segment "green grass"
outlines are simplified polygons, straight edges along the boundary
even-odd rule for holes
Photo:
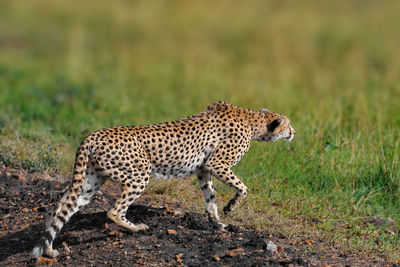
[[[201,111],[213,101],[226,100],[240,106],[257,109],[267,107],[290,117],[297,134],[291,143],[278,142],[267,144],[253,143],[249,152],[233,170],[250,187],[249,195],[239,210],[225,220],[238,221],[245,226],[301,239],[312,238],[325,241],[344,250],[380,255],[399,263],[400,229],[400,75],[400,38],[399,1],[338,1],[323,4],[319,1],[292,1],[212,2],[175,1],[167,2],[133,1],[87,1],[83,3],[48,1],[3,1],[0,5],[0,138],[0,164],[25,168],[29,171],[57,171],[71,174],[75,150],[83,137],[93,130],[114,125],[148,124],[180,118]],[[202,210],[201,195],[192,179],[179,187],[180,181],[157,181],[169,196],[180,195],[187,204]],[[233,193],[230,189],[217,183],[220,200],[226,202]],[[148,192],[163,191],[153,181]],[[387,223],[381,225],[371,223],[371,218],[380,218]],[[195,199],[186,190],[197,190]]]

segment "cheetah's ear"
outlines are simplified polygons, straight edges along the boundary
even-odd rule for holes
[[[273,131],[280,125],[281,125],[284,120],[285,119],[278,118],[280,119],[276,119],[272,121],[272,122],[267,125],[268,130],[272,132]]]

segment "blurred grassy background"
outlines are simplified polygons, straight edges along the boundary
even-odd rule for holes
[[[343,249],[372,252],[399,262],[400,184],[399,143],[400,115],[400,38],[399,1],[250,1],[84,1],[13,1],[0,1],[0,162],[7,166],[22,167],[30,171],[55,171],[71,174],[76,147],[85,135],[96,129],[116,125],[148,124],[180,118],[203,110],[208,105],[218,100],[226,100],[240,106],[256,109],[265,107],[290,117],[297,133],[293,143],[252,144],[252,149],[234,170],[250,188],[249,197],[233,216],[225,219],[242,222],[245,226],[302,238],[320,239]],[[196,183],[193,179],[180,188],[181,181],[152,182],[149,193],[163,192],[167,195],[181,195],[182,199],[202,211],[200,190],[196,199],[190,194],[184,195]],[[217,183],[220,199],[226,201],[233,193],[227,188]],[[377,224],[370,218],[381,218],[385,223]]]

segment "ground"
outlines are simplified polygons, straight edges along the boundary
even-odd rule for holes
[[[59,250],[60,256],[55,260],[42,258],[37,262],[31,258],[30,252],[42,233],[45,208],[48,203],[54,203],[68,184],[59,184],[56,179],[50,175],[31,175],[18,170],[0,167],[0,266],[30,266],[48,264],[54,266],[75,265],[96,266],[107,265],[130,266],[134,265],[149,266],[270,266],[397,266],[378,258],[362,258],[351,255],[342,254],[326,245],[311,241],[295,242],[282,236],[272,236],[265,233],[252,231],[229,225],[226,231],[218,230],[216,226],[208,221],[203,214],[184,209],[182,205],[162,206],[149,195],[144,194],[129,210],[127,216],[131,221],[144,223],[150,226],[149,230],[133,234],[118,227],[108,220],[106,214],[119,193],[118,186],[112,183],[104,185],[91,203],[72,218],[55,241],[54,247]],[[276,245],[276,251],[272,251],[267,244],[271,242]]]

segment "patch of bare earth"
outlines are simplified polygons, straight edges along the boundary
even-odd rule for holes
[[[107,219],[106,213],[119,194],[118,186],[114,184],[105,185],[90,204],[74,216],[61,232],[55,242],[54,246],[61,254],[56,260],[43,258],[38,261],[31,258],[30,252],[43,231],[44,213],[48,204],[56,202],[67,185],[39,175],[30,175],[20,171],[1,167],[0,172],[0,266],[15,266],[44,265],[61,266],[67,265],[92,266],[104,265],[113,266],[272,266],[396,266],[381,259],[361,258],[328,250],[320,251],[319,247],[327,248],[327,245],[315,242],[294,243],[284,237],[271,236],[264,233],[245,230],[231,225],[227,226],[227,231],[221,231],[202,214],[181,209],[178,204],[173,207],[157,206],[151,196],[145,194],[128,210],[127,219],[147,224],[151,229],[133,234],[116,226]]]

